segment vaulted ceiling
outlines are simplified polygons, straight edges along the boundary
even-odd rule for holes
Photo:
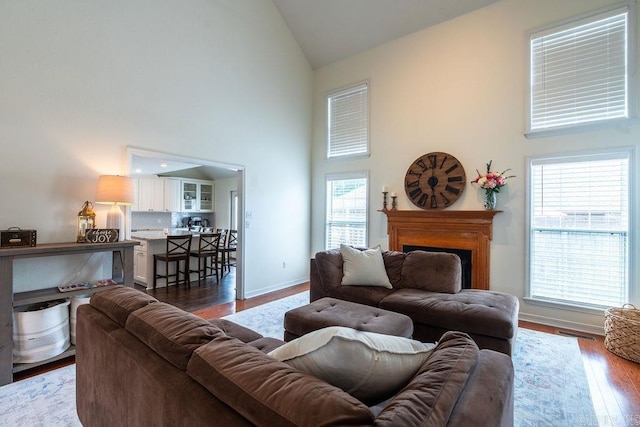
[[[315,69],[363,51],[489,5],[498,0],[273,0],[313,68]]]

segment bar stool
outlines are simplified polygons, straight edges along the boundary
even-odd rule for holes
[[[158,278],[165,278],[167,282],[166,285],[168,291],[169,285],[175,283],[178,287],[180,276],[182,272],[184,285],[190,286],[189,270],[190,252],[190,248],[192,237],[191,233],[186,235],[170,235],[166,237],[166,253],[162,254],[154,254],[153,277],[153,289],[156,289],[156,282]],[[165,262],[165,275],[157,274],[157,268],[158,261]],[[175,274],[170,274],[169,264],[174,262],[176,263],[176,267]],[[184,261],[184,270],[180,271],[180,261]],[[168,280],[172,277],[175,277],[175,281],[171,282]]]
[[[194,272],[198,273],[198,285],[200,286],[202,280],[211,275],[212,275],[215,270],[216,282],[219,282],[219,271],[220,267],[219,260],[219,253],[221,238],[221,233],[200,233],[199,238],[198,251],[189,253],[191,257],[196,257],[198,262],[198,268],[195,270],[190,270],[190,274]]]
[[[223,270],[230,270],[231,262],[231,258],[232,254],[235,255],[237,248],[237,230],[228,230],[225,240],[224,245],[221,249],[222,257],[222,266]]]

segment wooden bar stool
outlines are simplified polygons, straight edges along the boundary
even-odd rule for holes
[[[153,277],[153,288],[156,289],[156,282],[158,278],[165,278],[168,292],[169,285],[175,283],[178,287],[180,280],[180,275],[182,272],[184,285],[190,286],[189,270],[190,254],[190,249],[192,234],[186,235],[170,235],[166,237],[166,253],[162,254],[154,254]],[[164,262],[165,266],[165,275],[157,274],[157,265],[159,261]],[[176,262],[176,267],[175,274],[170,274],[170,264]],[[184,270],[180,271],[180,261],[184,261]],[[170,282],[170,277],[175,277],[175,281]]]
[[[221,249],[222,257],[222,265],[223,271],[227,270],[230,271],[230,266],[232,265],[231,260],[232,255],[234,255],[234,260],[237,248],[237,230],[228,230],[224,243],[224,245]]]
[[[219,260],[219,252],[221,241],[221,233],[200,233],[199,238],[198,251],[189,253],[191,257],[196,257],[198,262],[198,269],[189,271],[198,273],[198,285],[200,286],[202,280],[209,276],[213,275],[215,271],[216,282],[219,282],[220,265]]]

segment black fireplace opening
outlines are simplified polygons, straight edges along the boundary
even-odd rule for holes
[[[471,274],[472,270],[472,250],[461,249],[443,248],[423,246],[403,245],[403,252],[406,253],[417,250],[433,252],[437,252],[454,253],[460,257],[462,266],[462,289],[472,289],[472,278]]]

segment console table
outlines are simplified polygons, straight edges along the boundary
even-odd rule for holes
[[[70,348],[60,355],[38,363],[20,364],[13,365],[13,308],[19,306],[58,299],[62,299],[94,292],[107,287],[80,290],[61,293],[57,287],[17,293],[13,292],[13,263],[14,259],[105,252],[113,252],[112,278],[120,284],[130,287],[134,286],[133,269],[134,246],[138,245],[139,241],[123,241],[108,243],[62,243],[40,244],[34,247],[26,247],[4,248],[0,249],[0,386],[11,383],[13,379],[13,373],[64,358],[75,354],[75,346]]]

